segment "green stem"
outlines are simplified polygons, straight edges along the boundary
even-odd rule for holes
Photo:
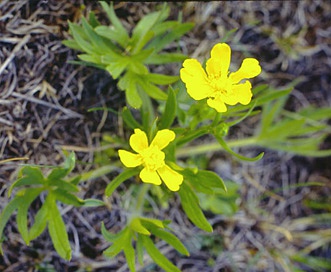
[[[176,156],[179,157],[183,157],[196,155],[223,150],[222,146],[217,142],[214,143],[204,144],[203,144],[196,146],[189,146],[178,148],[176,152]],[[258,141],[259,140],[255,137],[250,137],[248,138],[236,140],[232,140],[227,142],[228,146],[232,148],[235,147],[239,147],[257,145]]]
[[[216,112],[216,113],[215,117],[211,125],[211,127],[213,127],[217,125],[221,119],[222,115],[220,112]]]
[[[136,207],[134,208],[136,212],[138,212],[140,214],[142,212],[146,194],[150,187],[149,184],[142,184],[142,186],[140,186],[140,190],[138,196],[137,195]]]

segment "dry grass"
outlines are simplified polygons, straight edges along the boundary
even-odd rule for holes
[[[123,135],[122,124],[114,114],[97,112],[87,113],[88,108],[96,106],[107,106],[118,110],[124,103],[123,94],[116,89],[116,83],[104,72],[68,64],[67,60],[75,59],[76,53],[62,45],[61,41],[68,37],[67,20],[76,22],[90,10],[101,10],[95,2],[79,0],[74,4],[62,0],[36,1],[23,0],[19,1],[1,0],[0,9],[0,160],[15,157],[29,157],[28,164],[56,165],[62,162],[62,149],[75,150],[81,163],[76,168],[79,173],[93,168],[94,150],[98,147],[101,134],[105,132]],[[209,215],[216,232],[210,236],[192,227],[178,208],[176,200],[167,209],[160,211],[160,216],[167,214],[173,219],[175,232],[185,243],[193,255],[184,259],[162,243],[157,245],[184,271],[290,271],[288,258],[302,250],[309,255],[330,258],[331,254],[330,242],[323,247],[319,247],[330,235],[330,222],[320,222],[313,216],[322,213],[323,209],[316,211],[305,205],[308,201],[322,199],[330,200],[331,183],[330,158],[320,159],[303,158],[268,150],[263,160],[254,164],[240,164],[224,154],[216,154],[210,158],[209,166],[222,176],[240,184],[240,211],[232,217]],[[331,23],[331,5],[329,1],[240,1],[171,3],[173,19],[181,13],[185,22],[191,21],[196,23],[195,29],[178,43],[185,53],[202,60],[207,57],[212,46],[223,38],[227,31],[238,28],[228,41],[233,49],[233,60],[237,66],[245,56],[253,56],[260,60],[263,72],[258,81],[281,87],[299,79],[287,107],[293,109],[308,105],[327,106],[331,105]],[[116,194],[111,198],[112,210],[105,208],[83,209],[64,208],[62,212],[67,224],[73,250],[73,260],[69,263],[60,260],[52,247],[47,232],[41,236],[28,247],[23,244],[13,219],[7,226],[5,234],[8,239],[4,244],[5,255],[0,258],[0,271],[41,271],[47,265],[58,271],[117,271],[128,271],[123,256],[112,260],[104,259],[102,252],[107,246],[100,234],[100,221],[105,221],[107,228],[117,231],[125,222],[125,215],[120,207],[123,196]],[[119,3],[115,7],[128,28],[144,15],[156,7],[158,3]],[[7,204],[6,191],[17,173],[17,163],[11,162],[0,166],[0,210]],[[93,197],[102,198],[104,188],[112,176],[82,183],[82,197]],[[235,136],[239,138],[252,132],[249,125],[242,125]],[[319,182],[325,186],[297,186],[311,182]],[[246,149],[240,151],[247,155],[255,154],[256,150]],[[151,264],[143,271],[157,271]],[[86,10],[79,8],[84,2]],[[179,70],[169,71],[176,75]],[[324,146],[330,147],[329,139]]]

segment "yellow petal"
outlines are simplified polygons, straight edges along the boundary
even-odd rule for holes
[[[250,103],[252,96],[251,87],[252,87],[250,82],[248,81],[244,82],[246,83],[241,84],[233,85],[232,89],[234,93],[235,93],[239,103],[246,105]]]
[[[219,43],[214,46],[211,51],[211,58],[207,61],[206,65],[206,69],[209,76],[213,75],[217,76],[221,76],[221,78],[226,78],[227,76],[230,65],[231,55],[231,48],[225,43]]]
[[[146,168],[143,168],[139,175],[142,181],[146,183],[152,183],[150,184],[160,185],[162,183],[160,178],[156,171],[151,171]]]
[[[182,80],[186,85],[187,91],[188,93],[192,98],[196,100],[200,100],[205,98],[209,96],[209,94],[213,91],[210,85],[206,74],[200,63],[195,59],[188,59],[183,62],[183,67],[185,67],[180,70],[180,76]]]
[[[146,133],[139,129],[135,129],[133,135],[131,135],[130,140],[130,145],[135,152],[139,153],[148,147],[148,140],[146,134]]]
[[[260,74],[261,72],[261,68],[258,61],[256,59],[252,58],[245,58],[241,66],[238,71],[235,72],[230,74],[230,80],[231,80],[233,84],[239,83],[241,80],[246,79],[252,78]]]
[[[213,99],[211,98],[210,97],[207,101],[207,104],[211,107],[215,109],[216,111],[221,112],[226,112],[227,110],[227,108],[223,101],[218,98],[219,99],[215,98]]]
[[[121,162],[127,167],[135,167],[141,165],[142,163],[140,156],[137,154],[132,153],[125,150],[118,150],[118,152]]]
[[[183,176],[166,165],[161,168],[160,167],[157,171],[161,177],[163,181],[169,189],[169,190],[174,191],[178,191],[183,181]]]
[[[158,131],[151,144],[151,146],[156,146],[161,150],[166,147],[169,143],[175,139],[175,133],[172,131],[168,129],[165,129]]]

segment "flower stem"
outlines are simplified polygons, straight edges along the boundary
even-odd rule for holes
[[[216,113],[215,117],[211,125],[211,127],[213,127],[217,125],[221,119],[222,115],[220,112],[216,112]]]
[[[143,183],[140,187],[140,189],[139,193],[137,197],[136,206],[135,210],[137,211],[135,212],[141,213],[143,208],[144,202],[146,198],[146,194],[149,189],[149,184],[147,184]]]
[[[223,150],[222,146],[217,142],[213,143],[203,144],[196,146],[190,146],[178,148],[176,152],[176,156],[179,157],[183,157],[196,155]],[[258,141],[257,137],[250,137],[248,138],[228,141],[227,143],[229,147],[239,147],[257,145]]]

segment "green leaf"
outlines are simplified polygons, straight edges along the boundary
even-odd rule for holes
[[[63,166],[58,168],[55,168],[48,176],[49,183],[51,181],[53,181],[58,180],[63,178],[71,172],[75,166],[75,154],[76,153],[72,152],[66,158]]]
[[[105,204],[102,200],[96,199],[85,199],[84,202],[83,206],[86,207],[94,207],[105,206]]]
[[[240,123],[241,122],[249,116],[251,116],[251,112],[252,114],[254,107],[255,109],[256,102],[256,100],[252,105],[250,109],[240,118],[236,120],[229,122],[226,123],[227,128],[228,128],[235,125]]]
[[[82,60],[83,61],[91,63],[99,64],[103,63],[102,62],[101,56],[97,55],[81,54],[77,56],[79,57],[78,58]]]
[[[65,40],[61,42],[63,43],[61,44],[63,44],[68,47],[79,51],[84,51],[80,45],[79,47],[79,44],[74,40]]]
[[[107,185],[105,192],[106,196],[110,197],[109,196],[116,190],[116,188],[126,180],[139,173],[139,169],[135,168],[131,168],[133,169],[129,169],[125,170],[115,178],[112,182]]]
[[[74,195],[63,189],[55,189],[57,190],[53,190],[52,192],[58,201],[60,201],[65,204],[70,205],[72,205],[76,207],[79,207],[84,205],[84,200],[81,199]]]
[[[131,240],[131,238],[129,242],[128,240],[128,243],[126,243],[123,249],[127,264],[131,272],[135,272],[135,251],[132,245]]]
[[[302,263],[303,264],[311,268],[312,270],[317,272],[318,271],[322,272],[325,271],[330,271],[331,269],[331,264],[329,259],[325,258],[310,256],[300,252],[296,254],[291,256],[290,258],[296,262]]]
[[[170,245],[176,249],[176,250],[184,255],[189,256],[189,253],[185,247],[177,237],[171,233],[167,231],[160,229],[161,228],[145,220],[141,220],[142,224],[144,225],[149,229],[151,233],[165,241]]]
[[[155,84],[162,85],[168,85],[173,83],[177,81],[178,81],[179,77],[177,76],[170,76],[159,74],[149,73],[148,75],[142,76],[146,79],[145,80]]]
[[[53,245],[57,252],[63,259],[67,260],[71,260],[71,250],[67,232],[66,227],[56,204],[56,201],[53,195],[50,193],[47,197],[45,203],[48,207],[48,229]]]
[[[148,75],[149,72],[147,67],[141,62],[135,60],[131,58],[129,63],[128,66],[128,70],[133,73],[139,75]]]
[[[29,234],[29,239],[30,241],[38,237],[45,229],[47,225],[48,219],[48,208],[47,204],[44,203],[37,213],[34,219],[34,223],[30,229]]]
[[[144,235],[140,235],[141,237],[142,242],[148,253],[156,264],[158,265],[166,271],[169,272],[180,272],[180,270],[167,259],[157,248],[149,237]]]
[[[270,101],[274,100],[283,96],[287,96],[291,92],[293,88],[289,88],[289,89],[278,91],[272,90],[268,90],[266,93],[266,94],[261,95],[255,98],[257,100],[256,105],[257,106],[263,105]]]
[[[128,41],[117,29],[114,29],[114,27],[104,26],[97,26],[95,29],[96,33],[101,36],[113,42],[115,42],[119,44],[122,48],[126,48]]]
[[[11,216],[18,207],[23,204],[23,199],[18,195],[16,195],[5,207],[2,212],[0,216],[0,240],[2,237],[4,228]],[[3,251],[1,245],[0,248],[0,252],[3,256]],[[23,191],[25,191],[24,189]]]
[[[139,124],[133,116],[129,108],[125,107],[123,107],[122,112],[122,116],[123,120],[129,128],[133,129],[133,130],[137,128],[142,128],[141,124]]]
[[[152,225],[158,228],[165,228],[165,226],[163,222],[161,220],[148,218],[144,217],[141,217],[140,219],[144,225],[145,224]]]
[[[174,121],[175,118],[177,113],[177,102],[176,95],[173,89],[171,88],[169,88],[167,101],[166,102],[165,109],[162,115],[159,126],[160,129],[165,129],[170,127]]]
[[[19,231],[22,236],[23,239],[27,245],[29,245],[30,239],[29,240],[28,223],[27,218],[28,214],[28,210],[31,204],[38,196],[43,190],[43,188],[36,188],[32,189],[32,188],[27,190],[23,196],[21,196],[22,200],[22,204],[18,206],[17,217],[16,215],[17,226]]]
[[[221,42],[224,43],[228,41],[228,40],[232,35],[233,34],[238,30],[238,28],[234,28],[230,30],[225,33],[224,37],[222,37]]]
[[[145,16],[141,19],[133,30],[132,35],[132,44],[133,48],[132,53],[136,53],[140,51],[150,39],[154,36],[154,32],[152,31],[151,30],[154,25],[168,17],[169,13],[169,9],[170,8],[165,5],[164,5],[162,10],[160,11],[151,13]]]
[[[147,50],[143,50],[138,53],[131,56],[131,58],[135,61],[143,63],[147,57],[148,58],[154,51],[153,49],[149,49]]]
[[[129,225],[130,229],[134,231],[135,232],[140,233],[144,235],[150,235],[150,233],[142,224],[140,218],[137,217],[132,220],[131,221]]]
[[[201,127],[201,128],[194,130],[190,130],[185,133],[184,133],[176,139],[177,146],[179,146],[187,143],[208,133],[209,131],[209,129],[205,127]]]
[[[186,214],[191,221],[199,228],[208,232],[212,232],[213,230],[211,226],[205,217],[199,205],[199,200],[198,198],[192,189],[184,182],[183,183],[178,193],[180,197],[182,206]]]
[[[196,190],[209,194],[213,193],[214,188],[220,188],[224,190],[224,192],[228,192],[225,184],[223,180],[215,173],[211,171],[206,170],[202,170],[192,169],[186,168],[185,170],[180,173],[183,174]]]
[[[102,7],[107,14],[107,15],[111,22],[114,27],[114,33],[115,31],[117,37],[116,40],[117,42],[125,48],[127,45],[129,41],[129,36],[126,30],[119,19],[114,12],[113,3],[110,4],[110,7],[105,1],[101,1],[100,3]]]
[[[103,236],[106,240],[107,241],[112,243],[118,238],[118,234],[114,234],[109,232],[105,227],[104,222],[101,222],[101,232]]]
[[[265,104],[263,107],[261,122],[261,134],[267,133],[273,122],[279,115],[285,104],[287,97],[282,97],[273,103],[270,102]]]
[[[10,197],[12,190],[17,187],[29,185],[43,185],[45,184],[45,180],[42,173],[41,172],[40,168],[36,167],[26,166],[22,168],[21,172],[23,176],[23,177],[15,181],[11,186],[8,191],[8,196]]]
[[[330,119],[331,117],[331,109],[330,107],[320,108],[312,107],[314,106],[309,106],[298,111],[297,114],[298,114],[313,120],[323,120]]]
[[[89,18],[88,22],[92,27],[93,28],[94,28],[100,25],[100,23],[97,19],[94,12],[90,12],[89,14]]]
[[[154,48],[156,53],[157,52],[158,52],[164,48],[164,47],[177,39],[178,39],[194,27],[194,23],[183,23],[174,28],[174,29],[165,35],[163,36],[159,36],[152,41],[146,48]]]
[[[86,19],[83,16],[81,19],[84,32],[88,39],[92,44],[95,53],[100,55],[105,54],[110,50],[107,45],[104,41],[102,37],[100,37],[88,23]]]
[[[136,247],[136,252],[138,261],[140,265],[143,265],[144,252],[143,243],[141,237],[143,235],[137,235],[138,237],[137,236]]]
[[[235,157],[241,160],[245,161],[254,162],[261,159],[263,157],[264,153],[265,152],[261,152],[258,156],[251,158],[246,157],[236,153],[230,149],[226,143],[223,139],[223,138],[219,136],[214,134],[215,137],[224,150],[226,151]]]
[[[136,109],[140,108],[142,105],[142,100],[138,92],[136,83],[134,78],[133,77],[131,82],[129,82],[128,88],[125,89],[126,97],[127,101],[129,105]]]
[[[78,192],[79,190],[77,186],[69,182],[60,179],[54,180],[56,179],[52,179],[48,181],[48,185],[56,187],[68,192]]]
[[[128,66],[130,62],[129,58],[124,57],[120,59],[107,65],[106,68],[106,69],[114,79],[117,79],[124,71]]]
[[[157,100],[165,100],[167,99],[167,95],[159,88],[152,84],[151,84],[143,79],[144,78],[139,78],[138,80],[138,84],[141,86],[142,90],[146,93],[151,97]]]
[[[176,21],[163,21],[165,22],[160,22],[153,27],[152,30],[154,31],[155,35],[155,36],[159,36],[165,33],[165,32],[172,31],[174,28],[180,24],[180,22]]]
[[[144,62],[146,64],[152,64],[157,65],[170,63],[179,62],[183,62],[186,58],[187,60],[187,56],[179,53],[164,53],[160,54],[153,54],[148,57]]]
[[[82,28],[77,25],[70,22],[68,22],[70,30],[75,40],[80,48],[84,51],[91,55],[92,55],[96,54],[95,50],[89,41],[86,40],[87,38]]]

